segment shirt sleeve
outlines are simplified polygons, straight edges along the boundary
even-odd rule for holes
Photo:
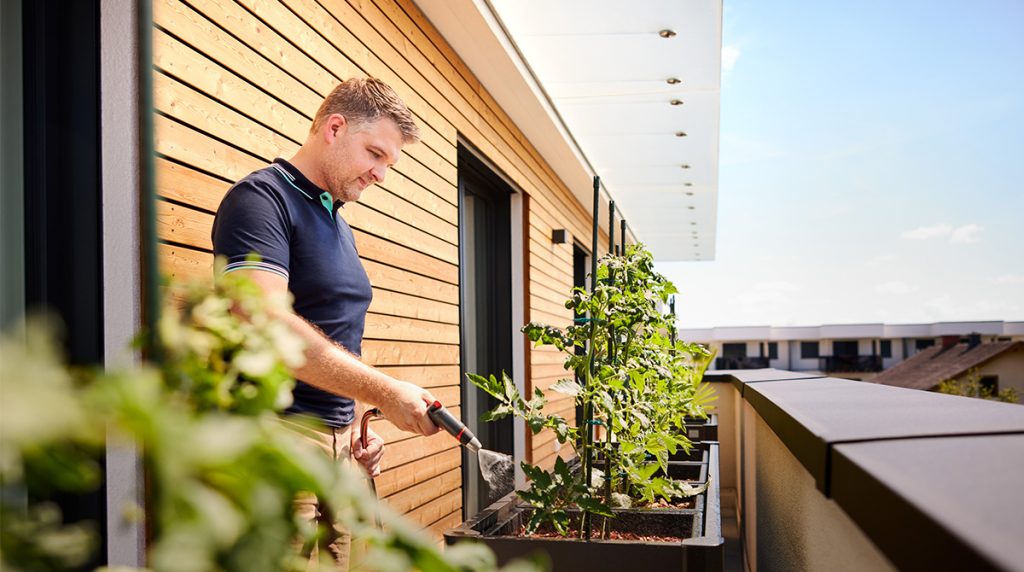
[[[212,231],[214,255],[226,257],[225,273],[243,269],[251,269],[269,271],[288,279],[289,275],[291,224],[281,197],[266,187],[245,180],[234,186],[225,196],[217,212]],[[258,255],[259,260],[251,260],[252,253]]]

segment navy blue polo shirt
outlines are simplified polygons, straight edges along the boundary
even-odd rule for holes
[[[360,355],[366,314],[372,298],[371,285],[357,253],[351,228],[338,213],[341,202],[332,201],[331,195],[308,180],[299,170],[283,159],[277,159],[269,167],[256,171],[236,183],[225,196],[217,212],[212,231],[214,253],[227,259],[226,272],[241,269],[260,269],[278,274],[288,280],[288,289],[294,295],[294,311],[355,355]],[[351,399],[323,391],[298,380],[294,392],[294,403],[286,412],[317,416],[330,427],[343,427],[353,423],[355,406]],[[260,262],[245,261],[252,252],[261,256]]]

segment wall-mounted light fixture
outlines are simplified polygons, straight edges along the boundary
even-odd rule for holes
[[[691,167],[691,165],[687,164],[683,164],[682,163],[681,168],[686,169],[690,169]]]
[[[681,83],[681,79],[680,81],[679,79],[674,77],[671,77],[666,80],[667,83],[671,85],[675,85]]]
[[[678,106],[683,104],[684,103],[682,100],[676,99],[672,99],[674,100],[670,100],[670,104],[674,106]]]
[[[688,134],[682,131],[680,131],[675,133],[675,136],[680,137],[686,137],[687,135]]]
[[[659,31],[659,36],[663,38],[671,38],[677,35],[676,32],[670,29],[664,29]]]
[[[567,244],[569,241],[569,233],[567,229],[552,229],[552,240],[553,244]]]

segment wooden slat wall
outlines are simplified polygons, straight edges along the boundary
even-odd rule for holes
[[[154,0],[154,95],[158,180],[158,233],[163,270],[176,278],[210,279],[212,263],[210,229],[217,206],[230,184],[278,156],[290,157],[305,139],[312,115],[325,95],[342,79],[356,75],[376,76],[391,84],[412,109],[423,132],[422,143],[405,148],[405,157],[381,185],[365,193],[360,203],[347,205],[342,213],[355,232],[357,243],[375,291],[367,322],[363,359],[398,377],[423,384],[459,412],[459,315],[458,308],[457,139],[461,134],[529,196],[527,218],[528,311],[531,319],[565,326],[573,315],[561,305],[572,286],[572,246],[551,244],[551,228],[566,228],[589,243],[591,219],[562,182],[410,0]],[[436,535],[461,520],[460,454],[449,437],[420,438],[399,433],[385,422],[377,425],[388,441],[385,469],[377,484],[381,497]],[[546,387],[559,378],[562,357],[548,350],[530,350],[531,386]],[[549,464],[555,456],[551,437],[536,435],[527,451],[531,461]],[[572,418],[572,400],[553,400],[551,408]]]

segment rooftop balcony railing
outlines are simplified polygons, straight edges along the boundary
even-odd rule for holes
[[[878,355],[868,355],[866,356],[824,356],[819,358],[821,370],[826,372],[837,373],[870,372],[878,372],[883,370],[882,357]]]
[[[718,357],[716,360],[716,369],[722,370],[727,369],[731,370],[736,369],[761,369],[770,367],[770,359],[766,357]]]
[[[918,391],[849,380],[768,369],[757,371],[710,371],[706,377],[718,393],[718,438],[720,443],[722,508],[727,570],[1024,570],[1024,495],[1020,495],[1020,475],[1024,473],[1024,406]]]

